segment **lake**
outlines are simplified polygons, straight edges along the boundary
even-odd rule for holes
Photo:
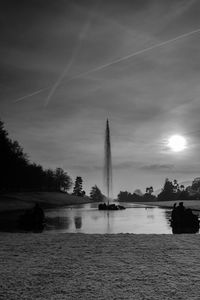
[[[52,233],[72,233],[103,234],[129,233],[142,234],[171,234],[172,232],[169,221],[171,210],[162,208],[139,204],[127,203],[122,203],[126,208],[125,210],[113,211],[98,211],[98,203],[86,204],[44,210],[47,222],[44,231]]]

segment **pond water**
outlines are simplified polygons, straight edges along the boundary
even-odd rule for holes
[[[64,208],[52,209],[45,210],[45,214],[47,222],[44,231],[55,233],[72,233],[103,234],[124,233],[147,234],[171,234],[172,232],[169,221],[171,210],[162,208],[138,204],[128,203],[122,203],[126,208],[125,210],[115,211],[98,211],[98,203],[89,204],[85,204],[73,206],[69,206]]]

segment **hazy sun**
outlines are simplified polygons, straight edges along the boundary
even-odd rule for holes
[[[186,140],[183,136],[179,135],[174,135],[170,137],[168,141],[168,146],[172,151],[177,152],[182,151],[186,148],[186,144],[187,144]]]

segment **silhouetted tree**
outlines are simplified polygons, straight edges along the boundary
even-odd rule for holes
[[[146,188],[146,193],[151,195],[153,192],[153,187],[151,186]]]
[[[165,181],[164,187],[163,188],[161,192],[158,196],[158,200],[160,201],[171,200],[175,200],[177,197],[177,193],[174,192],[174,184],[167,178]]]
[[[55,177],[56,185],[56,189],[59,190],[59,191],[63,189],[65,191],[69,190],[70,189],[72,185],[72,181],[68,174],[61,168],[57,168],[55,171]]]
[[[97,186],[98,185],[96,185],[92,187],[90,193],[90,197],[93,201],[100,202],[98,201],[103,201],[104,197],[100,190]]]
[[[25,154],[22,148],[17,141],[12,141],[9,137],[7,132],[4,128],[4,125],[2,121],[0,121],[0,192],[11,191],[27,191],[25,190],[49,191],[58,190],[58,185],[62,187],[67,190],[71,185],[71,178],[63,170],[58,168],[56,171],[49,170],[44,170],[41,166],[34,163],[29,162],[27,154]]]
[[[192,190],[197,191],[195,192],[200,192],[200,178],[195,178],[192,183],[192,187],[191,185]]]
[[[188,200],[190,197],[188,191],[183,189],[183,190],[179,192],[178,197],[177,199],[180,200]]]
[[[118,201],[123,202],[133,201],[132,196],[132,194],[130,192],[126,191],[120,191],[117,197]]]
[[[174,193],[178,193],[179,191],[179,185],[177,180],[175,179],[174,178],[173,185],[173,191]]]
[[[77,175],[75,182],[74,188],[73,191],[73,195],[79,196],[83,196],[85,195],[85,191],[83,191],[82,186],[83,182],[82,177],[78,176]]]
[[[134,202],[141,201],[143,199],[143,195],[141,194],[141,196],[138,192],[137,194],[137,189],[136,192],[135,191],[132,195],[130,192],[124,191],[120,191],[120,192],[117,197],[118,201],[121,202]],[[139,192],[141,193],[141,191]]]
[[[44,171],[45,173],[44,180],[44,184],[48,191],[52,191],[56,189],[55,175],[53,170],[49,169],[48,169]]]
[[[143,199],[144,195],[143,194],[139,194],[135,192],[134,192],[131,197],[132,201],[134,202],[143,201]]]
[[[22,170],[24,171],[26,167],[28,164],[28,160],[27,155],[23,153],[23,149],[19,146],[18,142],[14,141],[14,142],[10,139],[9,139],[7,131],[4,128],[4,124],[0,120],[0,152],[1,150],[0,157],[0,172],[1,176],[0,181],[0,189],[1,191],[6,190],[10,190],[18,188],[19,189],[23,185],[24,173],[22,175]]]

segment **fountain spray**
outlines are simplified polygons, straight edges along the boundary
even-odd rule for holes
[[[104,159],[104,181],[107,195],[108,201],[108,205],[109,203],[109,198],[111,197],[112,193],[112,164],[111,153],[111,149],[110,132],[109,123],[108,118],[106,122],[105,138]]]

